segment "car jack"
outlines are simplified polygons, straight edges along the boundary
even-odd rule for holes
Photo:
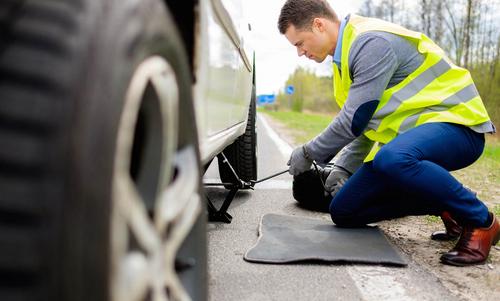
[[[248,182],[241,180],[230,163],[227,159],[223,152],[217,156],[222,163],[227,164],[232,173],[236,179],[236,183],[204,183],[204,187],[210,187],[223,186],[230,189],[222,205],[218,211],[215,206],[211,200],[206,196],[208,207],[208,217],[209,221],[214,222],[218,222],[231,223],[232,217],[227,211],[229,207],[237,193],[241,189],[254,189],[255,184],[257,184],[275,177],[288,172],[288,169],[260,180],[252,180]]]

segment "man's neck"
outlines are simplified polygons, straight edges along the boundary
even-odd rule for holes
[[[331,38],[332,43],[331,41],[332,46],[329,52],[332,56],[336,48],[338,41],[340,26],[340,21],[336,21],[338,22],[331,22],[332,26],[329,32]]]

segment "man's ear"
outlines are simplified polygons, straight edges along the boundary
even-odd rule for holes
[[[326,28],[325,24],[324,19],[320,18],[314,18],[313,21],[312,27],[316,29],[321,32],[325,31],[326,29]]]

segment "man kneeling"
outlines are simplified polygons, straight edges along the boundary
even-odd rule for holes
[[[455,247],[440,257],[443,263],[454,265],[468,265],[486,262],[491,247],[500,240],[500,226],[497,219],[479,199],[452,176],[450,171],[467,167],[479,158],[484,148],[484,134],[495,130],[469,72],[455,65],[448,59],[443,50],[425,35],[385,21],[353,15],[341,20],[325,0],[288,0],[282,8],[278,24],[279,30],[297,50],[298,54],[320,63],[329,55],[333,56],[334,94],[341,111],[326,129],[314,139],[294,150],[289,161],[291,175],[297,175],[310,170],[313,160],[324,165],[343,148],[360,137],[365,137],[374,144],[361,165],[336,193],[328,208],[332,219],[338,226],[355,227],[378,221],[412,215],[441,215],[447,229],[446,235],[438,237],[448,239],[460,237]]]

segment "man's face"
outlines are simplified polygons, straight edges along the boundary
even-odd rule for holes
[[[324,25],[320,19],[315,19],[310,30],[307,29],[303,30],[297,29],[294,25],[290,25],[285,33],[286,37],[292,45],[296,47],[298,55],[301,56],[305,55],[306,57],[319,63],[323,62],[326,57],[332,53],[335,45],[332,44],[325,30]]]

